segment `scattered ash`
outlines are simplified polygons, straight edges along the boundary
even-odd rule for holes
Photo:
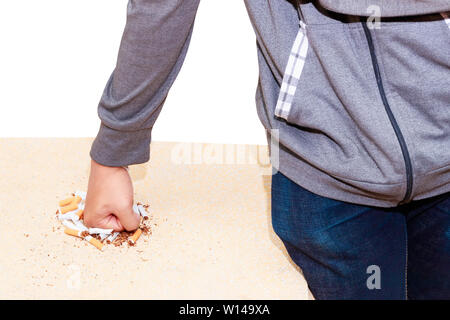
[[[119,233],[119,234],[116,238],[112,243],[115,247],[119,247],[123,245],[124,244],[129,246],[130,247],[134,246],[137,244],[132,242],[129,238],[132,237],[135,232],[135,231],[130,232],[126,231],[123,231]],[[144,217],[146,218],[141,218],[141,222],[139,227],[142,231],[143,235],[147,236],[151,235],[151,227],[150,223],[151,219],[148,218],[150,217]],[[147,207],[148,209],[148,205],[143,205],[146,210],[148,212]],[[111,241],[106,241],[107,244],[111,244]],[[142,205],[140,202],[137,202],[137,205]]]
[[[137,244],[132,242],[129,238],[132,237],[135,232],[135,231],[130,232],[126,231],[123,231],[119,233],[119,234],[116,238],[112,243],[114,246],[118,247],[124,245],[122,244],[126,244],[130,247],[134,246]],[[142,231],[142,234],[146,236],[151,235],[151,232],[150,219],[141,219],[141,222],[139,227]]]
[[[119,233],[119,234],[113,242],[114,246],[118,247],[125,243],[128,243],[128,238],[132,236],[134,232],[131,232],[123,231]]]

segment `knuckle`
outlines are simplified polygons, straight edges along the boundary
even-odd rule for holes
[[[133,231],[137,229],[139,227],[140,223],[140,219],[136,214],[136,219],[133,220],[130,224],[131,225],[126,226],[125,229],[127,231]]]

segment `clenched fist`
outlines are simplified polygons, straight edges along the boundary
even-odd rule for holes
[[[91,168],[84,214],[84,221],[86,226],[109,229],[114,229],[114,231],[121,231],[125,230],[130,231],[137,229],[140,222],[140,216],[133,211],[133,187],[131,179],[127,170],[122,167],[108,167],[97,163],[91,159]]]

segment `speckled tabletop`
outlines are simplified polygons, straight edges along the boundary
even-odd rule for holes
[[[76,190],[86,190],[89,170],[89,149],[92,139],[44,139],[0,138],[0,276],[0,298],[47,299],[108,299],[112,298],[147,299],[309,299],[309,295],[306,283],[300,272],[288,257],[282,244],[273,231],[270,222],[270,175],[264,175],[269,168],[260,161],[229,161],[218,165],[215,152],[226,150],[246,150],[250,153],[266,151],[264,146],[196,145],[152,142],[151,161],[147,164],[129,167],[134,182],[135,200],[149,203],[152,216],[152,235],[140,239],[135,247],[109,247],[103,253],[82,240],[65,235],[55,216],[58,201]],[[186,153],[180,157],[180,150],[192,150],[196,148],[204,153],[199,164],[186,163]]]

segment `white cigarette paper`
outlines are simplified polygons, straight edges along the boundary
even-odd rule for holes
[[[148,215],[146,210],[143,205],[138,205],[137,207],[140,214],[143,218],[148,218]]]
[[[136,204],[133,204],[133,211],[138,215],[140,215],[138,207]]]
[[[100,240],[103,241],[107,236],[108,238],[109,234],[103,233],[98,236],[100,236]]]
[[[78,220],[77,221],[73,221],[73,222],[76,226],[79,229],[83,231],[88,231],[88,229],[84,224],[82,221]]]
[[[77,230],[81,231],[80,230],[72,221],[68,220],[62,220],[62,224],[68,228],[76,230]]]
[[[87,193],[82,191],[76,191],[75,194],[75,196],[79,196],[83,201],[85,201]]]
[[[106,240],[112,242],[116,239],[119,234],[119,232],[115,232],[110,235],[109,236]]]
[[[77,221],[79,220],[79,218],[77,214],[75,213],[79,210],[77,209],[78,210],[71,211],[64,214],[59,213],[57,216],[60,221],[66,220]]]
[[[108,235],[112,233],[113,229],[109,229],[95,228],[89,228],[89,234],[106,234]]]

